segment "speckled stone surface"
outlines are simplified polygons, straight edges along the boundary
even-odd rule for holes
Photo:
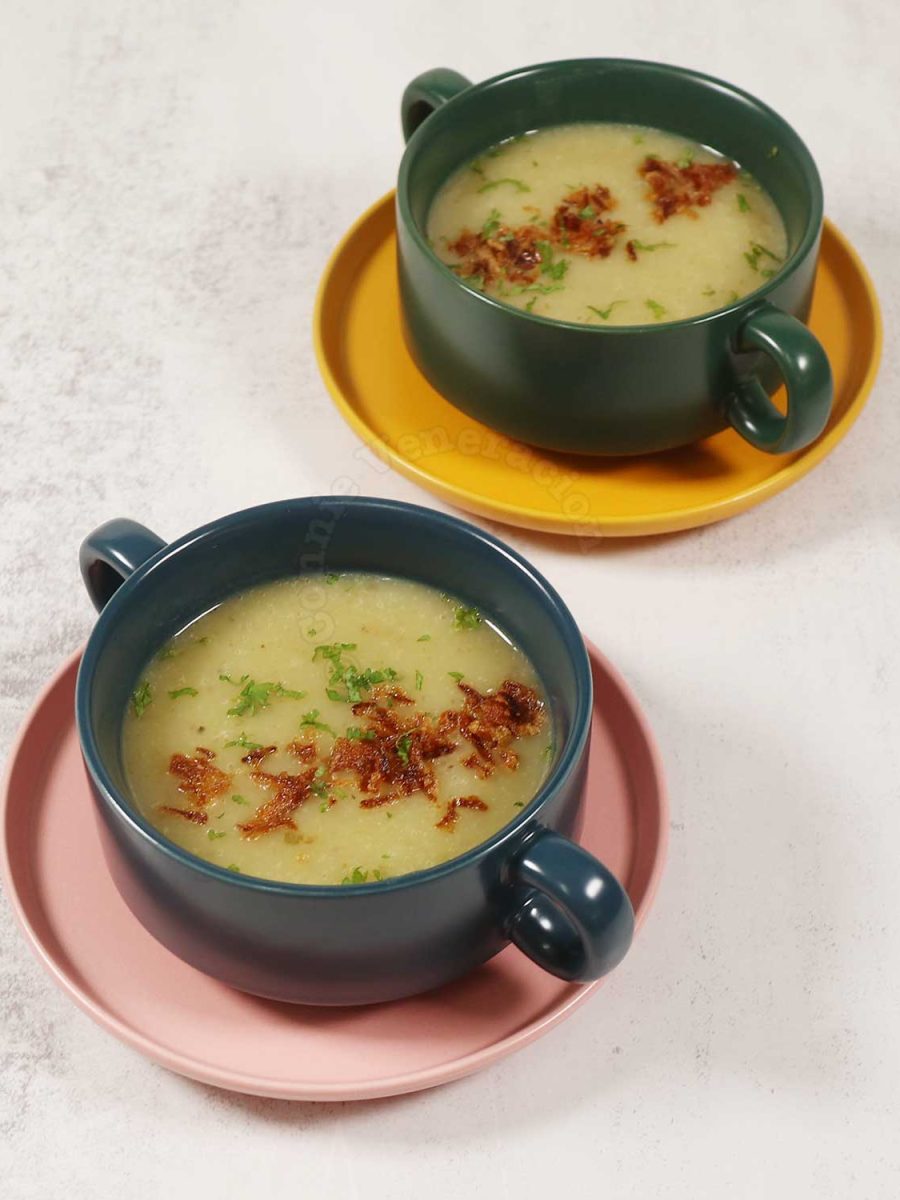
[[[889,0],[620,5],[402,2],[309,4],[256,0],[6,2],[0,21],[0,751],[5,750],[41,683],[87,635],[93,615],[76,576],[76,545],[87,530],[112,515],[131,515],[171,536],[230,509],[286,495],[327,491],[348,476],[362,492],[424,499],[365,452],[333,411],[315,368],[309,332],[315,285],[330,249],[353,216],[390,186],[401,147],[396,106],[408,77],[441,63],[478,78],[523,63],[587,52],[661,58],[723,74],[762,96],[798,126],[821,165],[830,213],[872,267],[889,329],[882,376],[863,419],[833,456],[799,486],[738,520],[685,536],[585,547],[538,535],[508,535],[559,586],[584,628],[632,680],[662,741],[673,798],[671,861],[654,915],[630,958],[590,1005],[544,1040],[479,1077],[401,1100],[319,1107],[234,1097],[169,1075],[100,1031],[50,984],[0,901],[0,1193],[9,1200],[179,1196],[367,1197],[588,1195],[679,1200],[891,1198],[899,1194],[900,834],[900,486],[899,225],[896,212],[899,11]]]

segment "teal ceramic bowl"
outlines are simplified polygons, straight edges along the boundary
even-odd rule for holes
[[[100,613],[82,659],[76,689],[77,724],[107,861],[114,881],[133,913],[160,942],[191,965],[239,989],[270,998],[309,1004],[348,1005],[395,999],[432,988],[460,976],[513,942],[543,968],[565,979],[591,980],[614,968],[629,947],[634,920],[627,894],[603,864],[577,845],[589,748],[592,689],[589,663],[579,631],[557,592],[514,551],[472,525],[424,508],[383,500],[319,498],[284,501],[229,515],[168,544],[134,521],[114,520],[87,537],[80,556],[86,586]],[[404,576],[452,593],[493,617],[527,653],[542,679],[554,727],[555,757],[544,785],[516,819],[479,846],[435,868],[353,887],[293,886],[226,871],[177,847],[145,820],[131,800],[122,762],[121,729],[130,696],[148,661],[170,637],[231,594],[261,583],[304,573],[351,570]]]
[[[400,168],[397,195],[398,268],[405,336],[416,363],[433,386],[454,405],[485,424],[514,438],[552,450],[593,455],[633,455],[689,444],[731,426],[761,451],[787,454],[812,442],[824,429],[832,402],[832,376],[825,352],[807,326],[823,219],[822,189],[815,163],[794,129],[762,102],[724,81],[678,67],[621,59],[580,59],[522,68],[475,85],[448,68],[428,71],[408,85],[401,106],[407,146]],[[627,122],[657,127],[715,148],[747,168],[773,197],[787,228],[789,251],[781,268],[756,291],[719,310],[690,319],[652,325],[601,327],[550,320],[506,305],[463,284],[429,247],[426,234],[428,212],[437,191],[454,171],[503,139],[542,127],[589,121]],[[784,414],[769,399],[783,382],[789,399]]]

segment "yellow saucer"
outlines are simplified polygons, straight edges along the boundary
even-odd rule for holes
[[[829,354],[835,381],[835,405],[826,431],[814,445],[794,455],[773,457],[755,450],[731,429],[690,447],[631,459],[586,458],[549,452],[515,442],[470,419],[443,399],[424,379],[409,356],[402,337],[395,260],[394,196],[391,192],[360,217],[335,250],[320,284],[314,321],[316,354],[323,377],[341,413],[369,447],[397,470],[456,506],[485,517],[532,529],[583,536],[628,536],[669,532],[704,525],[740,513],[784,489],[811,470],[844,437],[861,410],[874,381],[880,359],[882,335],[879,306],[871,280],[853,248],[831,223],[826,220],[810,324]]]

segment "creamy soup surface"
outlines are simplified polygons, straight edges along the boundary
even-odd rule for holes
[[[148,665],[134,692],[124,724],[123,755],[131,792],[144,816],[172,841],[206,860],[243,873],[287,882],[340,885],[376,882],[443,862],[479,844],[515,817],[536,792],[548,770],[553,735],[539,680],[527,657],[475,609],[416,582],[361,574],[302,577],[264,585],[229,599],[179,633]]]
[[[471,286],[509,304],[549,318],[598,325],[630,325],[677,320],[720,308],[755,290],[780,269],[787,253],[787,234],[775,204],[752,176],[708,148],[654,128],[608,123],[585,123],[544,129],[496,145],[457,171],[440,190],[430,210],[427,233],[434,252]]]

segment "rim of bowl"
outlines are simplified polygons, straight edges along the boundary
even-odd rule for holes
[[[610,336],[672,330],[704,323],[739,310],[752,301],[763,300],[795,270],[819,237],[824,213],[824,201],[821,179],[815,160],[801,137],[785,118],[758,97],[734,84],[704,72],[651,60],[623,58],[578,58],[553,60],[511,70],[473,84],[443,104],[421,123],[407,143],[401,160],[397,188],[397,201],[401,216],[419,248],[442,273],[477,300],[489,306],[544,326],[569,329],[577,332]],[[509,81],[555,68],[587,68],[598,64],[645,68],[689,79],[741,98],[766,115],[793,144],[805,166],[810,193],[810,211],[804,234],[779,271],[759,287],[733,302],[708,312],[676,320],[612,326],[594,325],[546,317],[509,305],[469,287],[436,255],[412,214],[408,196],[410,163],[427,136],[427,127],[436,118],[447,120],[442,114],[471,93],[501,86]]]
[[[136,833],[182,865],[223,882],[260,891],[286,895],[353,898],[408,887],[436,879],[472,864],[517,835],[527,818],[567,780],[580,761],[590,731],[592,706],[592,680],[589,659],[581,632],[567,606],[548,580],[518,552],[469,521],[419,505],[373,497],[312,496],[271,502],[227,514],[172,541],[145,560],[122,583],[98,615],[79,664],[76,683],[75,715],[82,755],[94,785]],[[329,884],[298,884],[230,871],[181,848],[155,828],[111,780],[94,735],[90,711],[93,669],[101,647],[118,614],[145,577],[197,543],[215,536],[225,521],[242,520],[249,522],[295,507],[313,505],[317,502],[383,511],[385,515],[400,510],[428,523],[441,524],[480,542],[515,565],[553,611],[569,649],[578,693],[569,733],[544,781],[518,815],[487,839],[459,855],[433,866],[387,879],[348,886]]]

